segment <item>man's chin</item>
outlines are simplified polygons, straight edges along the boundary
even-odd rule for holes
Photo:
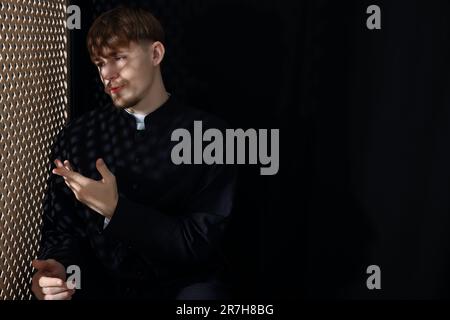
[[[124,109],[133,107],[137,103],[129,102],[117,99],[112,99],[112,101],[115,107],[119,109]]]

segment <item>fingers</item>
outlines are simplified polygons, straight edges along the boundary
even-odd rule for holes
[[[65,168],[69,170],[69,171],[73,171],[73,170],[69,161],[67,160],[65,160],[64,163]]]
[[[87,186],[90,182],[97,182],[97,181],[87,178],[77,172],[73,171],[72,167],[69,161],[65,159],[64,163],[58,159],[54,160],[56,168],[52,170],[52,173],[63,177],[65,183],[72,191],[77,199],[81,201],[80,194],[83,186]]]
[[[43,287],[42,289],[42,293],[45,295],[53,295],[67,291],[71,290],[70,289],[63,287]]]
[[[58,159],[56,159],[54,160],[54,164],[55,164],[57,168],[63,168],[64,166],[62,162]]]
[[[32,291],[38,300],[66,300],[71,298],[75,291],[73,288],[69,289],[66,284],[62,279],[58,278],[43,276],[41,271],[39,271],[33,276],[32,283]]]
[[[72,167],[69,161],[68,160],[64,160],[64,162],[62,162],[58,159],[55,159],[54,162],[57,168],[64,168],[68,170],[69,171],[73,171]]]
[[[67,289],[65,282],[62,279],[53,277],[41,276],[43,277],[40,277],[38,282],[40,287],[42,288],[47,287],[63,287],[63,286]]]
[[[107,166],[105,162],[100,158],[101,159],[97,159],[96,164],[97,169],[101,175],[104,180],[107,181],[114,177],[114,176]]]
[[[70,300],[75,291],[76,290],[67,290],[65,291],[60,293],[52,294],[45,294],[44,296],[44,300]]]
[[[65,159],[64,163],[57,159],[54,161],[56,168],[52,170],[52,173],[63,177],[67,181],[68,179],[68,187],[72,186],[75,190],[78,187],[72,183],[74,182],[81,186],[85,186],[89,183],[95,181],[84,176],[74,171],[69,161]],[[101,175],[104,180],[110,180],[114,178],[113,173],[109,169],[103,160],[104,159],[97,159],[96,164],[97,169]]]
[[[95,180],[90,179],[74,171],[71,171],[64,167],[62,168],[59,167],[52,170],[52,173],[64,177],[64,178],[69,180],[70,183],[75,182],[82,186],[83,186]]]
[[[68,161],[66,160],[64,161],[64,165],[59,159],[55,159],[54,162],[57,168],[64,168],[70,171],[71,171],[70,163],[69,165],[67,165]],[[64,180],[65,180],[65,184],[70,188],[71,188],[71,186],[68,182],[65,176],[63,176]],[[54,171],[51,172],[55,173]]]

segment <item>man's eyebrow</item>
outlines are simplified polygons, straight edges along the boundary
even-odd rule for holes
[[[111,53],[110,56],[113,56],[119,54],[123,54],[128,52],[128,49],[124,48],[122,49],[118,49]]]
[[[126,54],[128,51],[124,49],[123,50],[119,49],[114,51],[113,51],[107,54],[107,56],[101,58],[107,59],[110,58],[113,58],[117,56],[117,55]]]
[[[105,59],[112,58],[118,55],[119,54],[124,54],[128,53],[128,49],[124,48],[122,49],[117,49],[108,53],[107,55],[98,56],[93,59],[92,60],[93,63],[96,63],[101,62],[102,59]]]

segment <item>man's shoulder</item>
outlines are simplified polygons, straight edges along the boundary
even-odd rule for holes
[[[206,129],[211,128],[224,129],[229,128],[229,124],[226,120],[215,114],[202,108],[194,107],[188,104],[181,104],[179,109],[183,117],[183,122],[188,126],[192,126],[195,121],[201,121],[202,127]]]

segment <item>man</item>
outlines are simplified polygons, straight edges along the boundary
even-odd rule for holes
[[[203,127],[225,129],[224,122],[201,111],[183,106],[167,93],[161,76],[160,65],[164,57],[163,32],[161,25],[148,11],[121,7],[102,14],[89,29],[87,43],[92,61],[96,64],[106,92],[111,96],[114,106],[96,109],[67,125],[58,136],[51,155],[55,165],[49,180],[44,205],[42,236],[39,260],[34,260],[33,265],[37,270],[32,280],[32,290],[37,298],[49,300],[79,298],[164,298],[194,299],[222,298],[218,279],[224,260],[218,248],[225,224],[230,213],[235,179],[235,168],[223,165],[175,165],[171,160],[171,151],[175,143],[171,141],[171,133],[180,127],[193,132],[195,120],[203,121]],[[66,272],[69,265],[79,266],[81,271],[81,290],[75,290],[66,283]]]

